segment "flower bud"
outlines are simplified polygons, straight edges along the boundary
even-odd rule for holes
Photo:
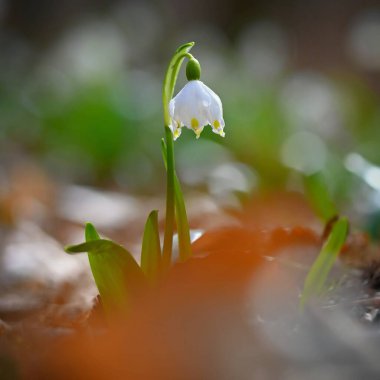
[[[186,76],[188,80],[188,81],[195,80],[199,80],[201,75],[201,68],[199,62],[195,58],[191,58],[187,63],[186,70]]]

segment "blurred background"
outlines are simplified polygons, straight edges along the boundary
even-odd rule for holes
[[[97,292],[90,273],[86,255],[70,256],[63,252],[63,244],[83,242],[83,223],[91,220],[103,235],[122,243],[138,257],[145,220],[151,209],[159,209],[162,230],[165,189],[165,172],[160,150],[160,139],[164,136],[161,97],[162,82],[169,60],[178,46],[189,41],[197,42],[192,52],[202,65],[202,80],[222,98],[226,126],[224,139],[205,128],[199,141],[191,130],[185,130],[175,144],[176,161],[194,234],[223,225],[267,228],[311,227],[318,237],[324,227],[303,197],[308,188],[325,205],[323,192],[318,186],[323,180],[339,212],[349,216],[352,226],[367,230],[375,240],[380,236],[380,10],[379,0],[208,0],[178,1],[172,0],[132,1],[110,0],[0,0],[0,335],[11,330],[7,323],[28,319],[33,331],[47,327],[66,333],[78,319],[85,322]],[[374,311],[364,309],[364,320],[378,321],[380,313],[376,297]],[[379,352],[353,334],[353,338],[375,355]],[[350,363],[354,352],[356,360],[364,350],[360,347],[341,362]],[[8,355],[0,354],[0,378]],[[357,243],[359,254],[367,248],[364,238]],[[186,82],[182,69],[176,91]],[[322,340],[321,353],[332,345]],[[348,333],[339,329],[339,341]],[[317,329],[312,342],[320,342]],[[282,311],[280,328],[287,316]],[[301,279],[310,267],[304,265]],[[303,367],[311,373],[308,361]],[[378,338],[371,329],[368,336]],[[31,346],[28,337],[26,352]],[[13,334],[19,345],[19,335]],[[378,355],[373,361],[378,366]]]
[[[161,1],[69,0],[63,2],[39,0],[0,0],[0,219],[6,224],[25,217],[42,218],[61,187],[65,187],[63,206],[57,206],[63,216],[80,222],[92,218],[101,195],[81,211],[70,202],[74,199],[88,200],[88,188],[99,188],[129,195],[162,197],[165,177],[160,155],[160,139],[163,135],[161,101],[161,84],[167,64],[175,48],[186,41],[197,41],[193,53],[203,65],[202,78],[222,99],[226,124],[226,139],[221,139],[206,128],[201,139],[195,141],[194,134],[187,130],[175,144],[178,171],[186,191],[207,194],[219,205],[235,206],[241,202],[242,194],[251,194],[259,190],[293,190],[303,192],[303,177],[321,172],[338,206],[364,223],[375,218],[380,205],[380,105],[380,5],[377,0],[305,1],[215,1]],[[106,210],[114,206],[113,216],[120,207],[107,204],[100,211],[100,219],[107,219]],[[177,90],[186,82],[182,71]]]

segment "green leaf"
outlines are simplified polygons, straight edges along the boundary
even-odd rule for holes
[[[158,225],[158,210],[153,210],[149,215],[146,222],[144,231],[141,254],[141,268],[150,281],[154,284],[157,280],[160,272],[161,262],[161,251],[159,234]]]
[[[127,310],[133,300],[145,287],[147,282],[144,274],[141,269],[132,256],[126,249],[110,240],[100,239],[99,235],[93,225],[88,223],[85,230],[86,242],[81,244],[66,247],[65,251],[70,254],[84,252],[88,252],[89,260],[93,276],[101,297],[106,312],[111,314],[116,311]]]
[[[300,307],[302,311],[305,304],[312,296],[319,296],[322,294],[328,275],[332,268],[336,259],[338,256],[341,249],[345,242],[348,232],[349,223],[347,218],[340,218],[334,225],[317,258],[313,264],[305,280],[304,287],[300,301]]]
[[[332,200],[328,190],[327,186],[323,177],[321,173],[317,173],[308,176],[304,176],[304,184],[306,192],[306,195],[314,209],[316,213],[323,221],[327,222],[333,217],[338,214],[337,210]]]
[[[187,215],[185,203],[179,180],[175,172],[174,184],[175,200],[176,215],[179,250],[179,256],[181,261],[184,261],[190,257],[191,257],[191,247],[190,232]],[[161,141],[161,149],[165,168],[167,168],[167,155],[166,144],[163,138]]]

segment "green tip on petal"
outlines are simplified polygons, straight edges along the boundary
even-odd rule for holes
[[[201,75],[201,68],[199,62],[195,58],[191,58],[188,62],[186,68],[186,74],[187,78],[189,81],[194,80],[199,80]]]

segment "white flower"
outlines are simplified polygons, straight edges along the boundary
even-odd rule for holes
[[[223,118],[222,104],[219,96],[199,80],[190,80],[184,87],[169,103],[169,110],[172,121],[170,126],[175,140],[179,137],[183,126],[193,130],[198,139],[205,125],[210,125],[213,132],[223,137],[225,134],[223,130],[225,124]]]

